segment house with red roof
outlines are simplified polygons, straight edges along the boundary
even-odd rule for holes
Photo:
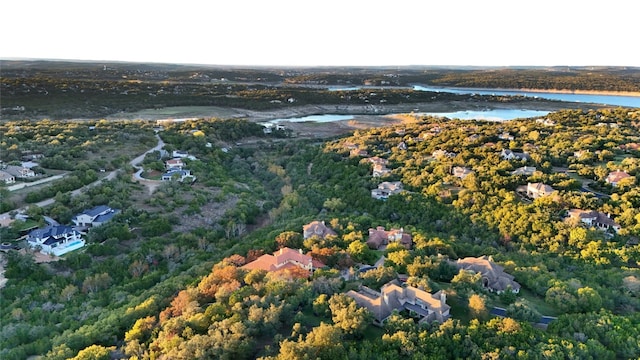
[[[412,245],[412,238],[411,234],[404,232],[403,228],[397,229],[393,229],[386,231],[384,227],[379,226],[374,229],[372,228],[369,229],[369,236],[367,241],[367,245],[372,249],[379,249],[381,246],[386,245],[390,242],[398,242],[402,245],[407,249],[411,249]]]
[[[285,247],[271,254],[264,254],[252,262],[246,264],[241,268],[248,270],[258,269],[270,272],[279,271],[290,269],[295,267],[312,272],[316,269],[326,266],[321,262],[314,259],[310,256],[303,254],[301,249],[297,250]]]
[[[616,170],[617,171],[610,172],[605,180],[607,182],[606,183],[610,184],[615,187],[622,180],[631,176],[626,171]]]

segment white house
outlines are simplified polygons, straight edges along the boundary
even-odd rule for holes
[[[40,252],[44,254],[52,254],[56,256],[60,256],[69,252],[82,248],[85,244],[85,240],[81,238],[81,234],[77,231],[68,226],[60,225],[52,226],[50,225],[44,228],[32,230],[27,236],[27,243],[32,248],[40,248]]]
[[[551,186],[541,183],[528,183],[527,186],[527,195],[529,198],[536,199],[540,197],[547,196],[551,194],[554,190]]]
[[[175,179],[176,179],[180,182],[185,182],[183,181],[188,180],[192,182],[196,180],[196,177],[192,175],[190,170],[184,169],[179,170],[175,169],[177,170],[171,170],[163,174],[161,178],[162,181],[171,181]]]
[[[178,169],[180,170],[185,165],[181,158],[176,158],[168,160],[165,163],[165,168],[168,170],[174,169]]]
[[[397,181],[395,182],[384,182],[378,185],[378,188],[371,190],[371,194],[372,198],[377,199],[384,199],[382,200],[388,199],[389,196],[402,192],[403,186],[401,182]]]
[[[72,221],[77,227],[94,227],[99,226],[113,218],[116,214],[120,212],[119,210],[110,208],[109,206],[104,205],[100,205],[95,207],[91,209],[85,210],[82,213],[75,215]]]
[[[617,234],[621,228],[610,216],[601,212],[577,209],[572,209],[568,211],[568,217],[574,219],[578,219],[583,223],[590,227],[594,227],[601,230],[606,231],[614,230]]]
[[[527,153],[515,152],[509,149],[503,149],[500,154],[501,158],[505,159],[506,160],[526,160],[530,159],[530,157]]]
[[[530,176],[534,174],[536,170],[536,167],[531,167],[525,166],[516,169],[510,174],[515,175],[521,175]]]
[[[15,176],[4,171],[0,171],[0,181],[5,183],[6,184],[11,184],[15,183]]]
[[[452,172],[453,176],[460,178],[462,180],[466,178],[469,175],[474,173],[475,172],[470,169],[465,167],[455,166],[457,167],[453,167]]]

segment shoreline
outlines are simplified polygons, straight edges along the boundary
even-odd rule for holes
[[[501,90],[520,91],[527,92],[544,93],[544,92],[560,94],[573,94],[592,95],[615,96],[619,96],[640,97],[640,92],[620,91],[589,90],[580,90],[558,89],[533,89],[524,88],[520,89],[494,89],[497,90]]]

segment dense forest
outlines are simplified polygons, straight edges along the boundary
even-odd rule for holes
[[[40,263],[17,251],[5,253],[7,285],[0,290],[0,358],[20,359],[39,354],[45,359],[255,359],[458,359],[548,359],[624,359],[640,357],[640,244],[640,220],[637,143],[640,139],[640,111],[620,108],[595,110],[563,110],[541,119],[524,119],[501,122],[467,121],[417,116],[401,125],[367,129],[326,141],[281,138],[264,133],[260,125],[241,120],[205,119],[169,124],[159,133],[167,150],[184,150],[198,158],[186,163],[199,181],[192,184],[166,181],[150,194],[144,185],[132,180],[127,161],[155,143],[153,124],[144,121],[54,122],[62,131],[48,130],[52,124],[35,121],[3,122],[2,151],[17,159],[21,148],[46,153],[43,171],[69,170],[81,180],[102,167],[126,170],[73,198],[60,190],[52,207],[28,209],[31,218],[42,223],[43,214],[65,221],[84,208],[106,203],[123,211],[110,223],[89,231],[85,249],[67,254],[60,261]],[[419,323],[406,312],[395,313],[380,327],[372,325],[372,315],[344,293],[364,285],[375,290],[400,275],[413,287],[446,293],[452,316],[444,322]],[[522,286],[519,292],[488,292],[477,274],[452,267],[450,260],[488,255]],[[247,270],[241,266],[283,247],[299,249],[327,266],[314,272]],[[411,250],[392,244],[380,251],[366,245],[368,228],[402,228],[414,236]],[[619,231],[598,229],[567,218],[570,209],[594,210],[606,214],[621,227]],[[303,226],[315,220],[324,221],[337,235],[303,239]],[[405,190],[380,201],[370,193],[383,181],[400,181]],[[553,193],[532,199],[519,189],[532,182],[552,186]],[[166,157],[157,152],[146,155],[143,165],[147,170],[161,168]],[[386,158],[389,172],[374,178],[370,157]],[[2,242],[20,237],[19,221],[1,231]],[[125,154],[99,149],[127,145],[129,141],[141,144]],[[631,176],[612,186],[606,178],[617,169]],[[383,256],[384,265],[366,272],[359,271]],[[505,159],[503,150],[527,154],[519,159]],[[457,166],[471,170],[467,177],[455,176]],[[493,307],[505,308],[506,316],[494,316]],[[540,326],[542,315],[554,318],[547,326]],[[0,188],[8,202],[19,200]],[[523,175],[517,171],[524,167],[535,170]],[[57,157],[74,161],[52,161]]]

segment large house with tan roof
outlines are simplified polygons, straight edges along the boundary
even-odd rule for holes
[[[528,183],[526,191],[527,196],[532,199],[536,199],[545,196],[551,195],[554,190],[551,186],[541,183]]]
[[[383,286],[379,292],[362,285],[358,292],[351,290],[345,294],[354,299],[359,306],[367,308],[373,315],[374,319],[374,324],[381,326],[388,317],[395,311],[407,310],[411,314],[419,318],[420,323],[437,321],[442,323],[449,318],[450,306],[446,304],[446,294],[441,290],[433,294],[411,286],[402,286],[396,281],[391,281]]]
[[[631,176],[626,171],[616,170],[617,171],[610,172],[605,180],[607,182],[606,183],[610,184],[615,187],[622,180]]]
[[[613,231],[618,233],[621,228],[616,222],[607,215],[601,212],[577,209],[572,209],[568,211],[568,218],[572,219],[576,219],[590,227],[594,227],[601,230],[606,231]]]
[[[316,269],[324,267],[325,265],[319,261],[315,260],[310,256],[303,254],[301,248],[300,250],[296,250],[285,247],[273,253],[273,255],[265,254],[261,256],[252,262],[246,264],[241,268],[248,270],[252,270],[257,269],[264,270],[269,272],[285,270],[295,267],[312,272]]]
[[[505,272],[503,267],[493,262],[487,255],[479,257],[469,257],[458,260],[452,264],[460,269],[482,274],[482,285],[490,291],[500,294],[510,288],[512,292],[519,293],[521,285],[514,281],[514,276],[513,276]]]
[[[369,229],[369,236],[367,241],[367,245],[372,249],[379,249],[382,245],[386,245],[390,242],[398,242],[402,245],[407,249],[411,249],[412,245],[412,238],[411,234],[404,232],[403,228],[397,229],[393,229],[386,231],[384,227],[379,226],[374,229],[372,228]]]
[[[324,221],[312,221],[312,222],[303,226],[303,238],[305,239],[316,236],[324,239],[329,236],[337,236],[336,232],[330,228],[326,226]]]

